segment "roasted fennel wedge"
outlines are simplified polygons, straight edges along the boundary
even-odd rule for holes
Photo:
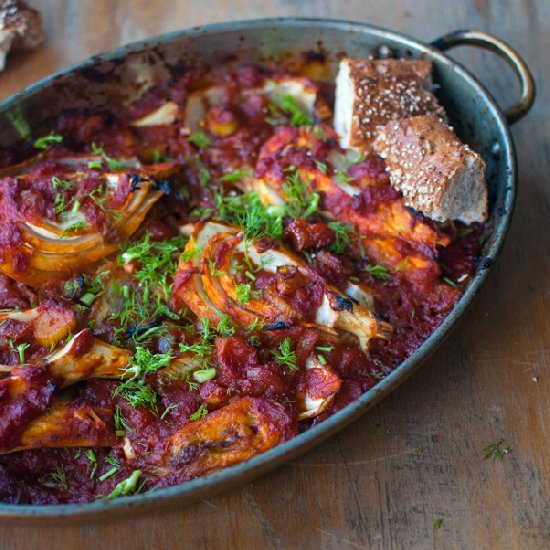
[[[268,239],[248,240],[238,227],[215,223],[197,223],[194,228],[179,265],[171,301],[178,307],[187,306],[199,317],[205,317],[215,322],[220,320],[222,316],[228,316],[237,326],[245,328],[260,319],[264,330],[294,326],[315,326],[334,335],[339,331],[350,333],[357,337],[363,350],[367,350],[370,338],[386,338],[392,329],[390,325],[377,319],[371,310],[355,303],[336,287],[328,284],[315,274],[303,260],[282,245]]]
[[[15,178],[10,194],[0,199],[14,202],[13,220],[18,232],[0,255],[0,271],[17,281],[33,286],[39,285],[68,276],[93,264],[117,250],[120,244],[137,230],[150,210],[167,189],[156,177],[170,174],[172,168],[166,164],[147,167],[117,167],[116,171],[103,166],[101,157],[57,158],[51,170],[58,175],[45,178],[39,168],[25,172]],[[44,186],[54,205],[37,210],[31,210],[18,206],[20,197],[27,193],[38,182]],[[90,170],[89,165],[96,167]]]

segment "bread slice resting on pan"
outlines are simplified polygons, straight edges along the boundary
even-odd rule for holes
[[[445,112],[431,91],[431,77],[432,63],[428,60],[362,60],[345,58],[340,62],[337,80],[334,124],[343,147],[356,149],[365,153],[375,153],[385,159],[392,186],[403,193],[405,205],[436,221],[458,220],[465,223],[482,222],[487,219],[487,191],[485,177],[485,163],[480,156],[462,143],[446,122]]]

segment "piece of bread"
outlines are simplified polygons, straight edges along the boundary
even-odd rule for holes
[[[437,221],[458,220],[468,224],[474,222],[484,222],[487,218],[487,191],[485,179],[485,164],[482,158],[459,140],[451,128],[439,122],[436,116],[418,116],[390,122],[381,130],[372,145],[373,150],[384,158],[389,172],[392,186],[402,192],[406,205]]]
[[[446,119],[443,107],[439,105],[434,95],[430,92],[432,64],[431,60],[398,60],[394,59],[368,60],[344,58],[340,63],[336,84],[334,126],[340,138],[340,145],[345,148],[352,148],[369,153],[372,142],[376,137],[378,130],[390,121],[418,115],[436,115],[442,122]]]
[[[44,35],[41,15],[39,11],[28,7],[24,1],[20,0],[0,0],[0,70],[4,70],[7,55],[10,49],[25,51],[31,50],[37,47],[43,40]]]

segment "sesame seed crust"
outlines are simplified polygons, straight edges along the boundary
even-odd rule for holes
[[[474,221],[482,221],[487,215],[487,195],[485,181],[485,164],[479,155],[463,144],[450,127],[442,124],[436,116],[418,116],[390,122],[380,130],[378,136],[372,145],[373,150],[385,159],[387,169],[390,174],[392,186],[403,193],[405,204],[439,221],[447,219],[445,211],[448,207],[446,198],[452,197],[455,203],[459,200],[465,205],[476,203],[471,206],[464,206],[463,209],[475,209],[476,213],[466,212],[460,217]],[[458,181],[461,186],[466,169],[472,196],[457,196],[457,189],[452,189]]]
[[[354,92],[349,146],[368,151],[379,129],[390,121],[420,115],[435,115],[442,122],[446,121],[443,107],[439,105],[435,96],[427,90],[431,80],[432,62],[428,60],[399,60],[393,59],[373,60],[345,59],[349,66],[349,73]]]

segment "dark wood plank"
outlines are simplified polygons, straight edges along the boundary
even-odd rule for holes
[[[279,15],[331,17],[368,21],[428,40],[456,28],[480,28],[509,41],[527,57],[539,85],[539,99],[530,117],[513,128],[520,159],[520,193],[515,218],[503,255],[472,309],[455,333],[416,375],[370,413],[330,441],[291,464],[243,488],[184,509],[103,525],[42,529],[0,528],[0,545],[6,549],[97,547],[124,548],[340,548],[541,548],[550,547],[550,321],[549,312],[550,237],[546,227],[550,214],[548,175],[550,171],[550,96],[547,77],[550,71],[550,3],[546,0],[469,0],[434,3],[428,0],[390,0],[383,2],[308,0],[277,0],[270,3],[220,0],[189,1],[107,0],[41,0],[48,31],[48,42],[36,53],[13,58],[0,80],[0,96],[6,95],[47,74],[87,56],[122,43],[158,33],[212,21]],[[483,79],[503,104],[512,100],[516,92],[507,69],[487,54],[462,49],[456,56]],[[511,450],[501,462],[483,460],[483,447],[503,437]],[[442,517],[441,529],[433,530],[432,523]]]

